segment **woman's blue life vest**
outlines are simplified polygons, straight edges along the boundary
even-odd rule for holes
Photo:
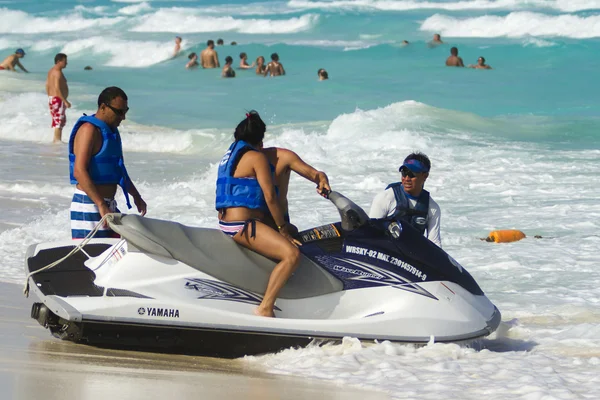
[[[88,116],[84,114],[76,123],[71,133],[69,141],[69,161],[70,183],[74,185],[78,183],[74,176],[75,155],[73,151],[75,137],[79,128],[85,123],[90,123],[99,129],[102,135],[103,142],[100,151],[91,157],[88,167],[88,172],[94,184],[117,184],[122,188],[128,208],[132,208],[128,195],[129,177],[124,163],[121,138],[118,129],[113,129],[103,121],[99,120],[95,115]]]
[[[412,196],[404,191],[402,184],[399,182],[388,185],[387,189],[392,188],[394,193],[397,205],[392,217],[398,221],[405,221],[416,229],[422,234],[427,230],[430,194],[427,190],[422,190],[419,196],[417,197]],[[409,202],[409,198],[416,200],[415,208],[410,208]]]
[[[220,162],[218,170],[218,175],[216,183],[216,209],[220,210],[233,207],[243,207],[251,209],[257,209],[268,212],[268,207],[263,193],[256,177],[234,178],[233,175],[234,171],[241,157],[248,151],[259,151],[248,143],[244,141],[240,140],[232,143]]]

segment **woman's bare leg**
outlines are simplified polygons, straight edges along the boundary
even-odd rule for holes
[[[271,259],[280,260],[273,270],[270,276],[263,300],[255,312],[257,315],[270,317],[274,316],[273,308],[278,294],[298,265],[300,260],[300,250],[279,233],[261,222],[256,221],[256,233],[255,237],[251,237],[252,226],[247,226],[242,235],[241,231],[232,238],[239,244]]]

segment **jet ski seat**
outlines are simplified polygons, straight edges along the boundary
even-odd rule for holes
[[[269,259],[237,244],[218,229],[191,227],[175,222],[149,218],[136,215],[112,214],[108,219],[109,227],[128,241],[128,251],[143,252],[178,260],[196,269],[223,281],[256,293],[264,294],[271,273],[276,263]],[[293,299],[318,296],[343,290],[343,283],[303,255],[298,268],[280,292],[279,297]]]

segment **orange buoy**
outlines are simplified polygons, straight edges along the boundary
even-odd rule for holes
[[[518,241],[526,237],[526,236],[522,231],[514,229],[509,230],[498,230],[490,232],[486,241],[498,243],[505,243]]]

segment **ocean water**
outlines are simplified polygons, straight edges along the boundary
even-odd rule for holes
[[[0,73],[0,281],[23,282],[23,258],[27,244],[69,238],[68,209],[73,190],[68,181],[66,144],[54,146],[43,81],[57,51],[69,54],[66,74],[71,92],[65,140],[79,115],[94,112],[97,95],[105,86],[118,85],[127,92],[131,110],[121,128],[129,172],[148,204],[149,216],[215,228],[214,191],[216,164],[231,141],[233,129],[248,109],[257,109],[268,124],[266,144],[288,147],[330,176],[332,186],[368,210],[373,196],[399,177],[396,171],[404,156],[415,149],[427,153],[434,164],[426,186],[441,207],[443,248],[467,268],[504,315],[498,332],[469,346],[432,343],[423,347],[387,343],[367,344],[348,337],[341,345],[315,346],[245,360],[268,371],[379,389],[398,399],[594,399],[600,386],[600,166],[600,83],[596,76],[600,61],[600,0],[473,0],[451,1],[365,0],[262,2],[235,0],[224,4],[213,1],[1,1],[0,5],[0,54],[7,55],[22,46],[28,54],[22,61],[31,74]],[[203,50],[206,40],[223,38],[227,45],[217,47],[220,59],[246,52],[250,61],[277,51],[288,75],[275,79],[258,77],[251,71],[238,71],[236,79],[220,79],[218,70],[185,71],[186,53]],[[289,197],[292,219],[301,229],[335,220],[338,214],[331,204],[315,195],[313,185],[295,176]],[[455,45],[467,65],[483,55],[494,69],[487,71],[443,67],[450,47]],[[522,229],[529,237],[513,244],[491,244],[478,240],[494,229]],[[170,60],[175,35],[183,36],[183,56]],[[438,32],[446,44],[431,49],[425,44]],[[317,69],[327,68],[331,80],[317,82]]]

